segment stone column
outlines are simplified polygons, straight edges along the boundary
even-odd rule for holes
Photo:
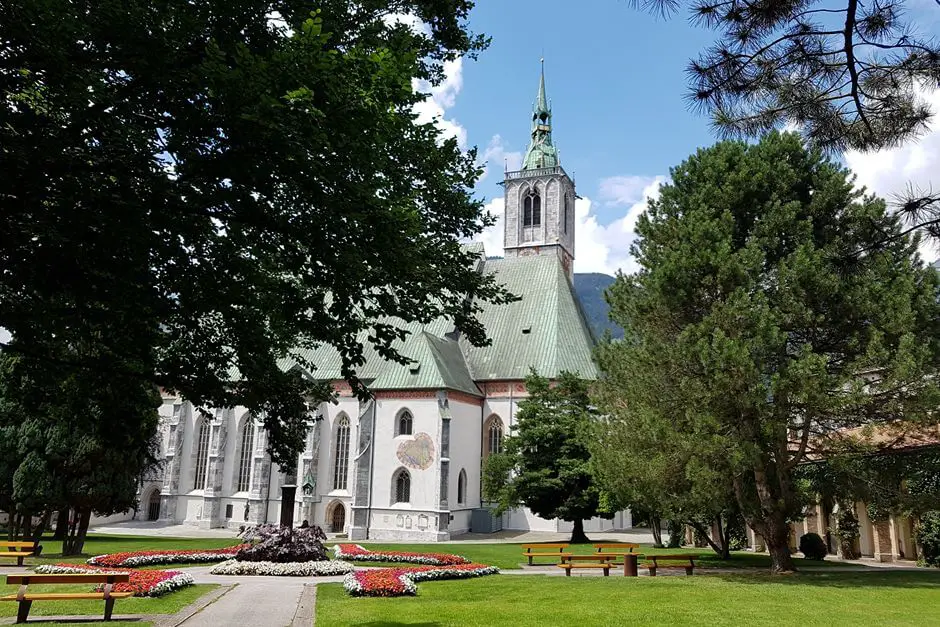
[[[363,540],[368,538],[369,521],[372,493],[372,453],[371,449],[373,432],[376,416],[376,404],[374,400],[370,400],[360,405],[359,428],[359,436],[356,448],[354,471],[354,480],[352,504],[352,522],[348,524],[350,540]]]
[[[217,412],[210,424],[211,429],[207,473],[207,482],[204,492],[203,499],[202,518],[199,524],[200,528],[211,528],[224,526],[223,513],[221,509],[221,499],[224,464],[224,457],[227,435],[227,421],[229,414],[229,410],[222,410]]]
[[[882,562],[891,562],[895,560],[896,554],[894,549],[895,543],[891,520],[887,519],[873,522],[873,535],[875,551],[874,558]]]
[[[176,514],[177,496],[179,492],[181,460],[182,462],[185,423],[182,419],[184,415],[184,405],[174,405],[173,416],[166,422],[166,426],[169,430],[168,444],[165,459],[164,479],[161,491],[161,508],[160,517],[161,521],[175,522]]]
[[[256,427],[254,442],[252,480],[251,489],[249,493],[247,524],[259,525],[267,521],[267,503],[270,496],[269,492],[270,488],[271,471],[272,463],[265,451],[266,441],[266,432],[260,425]]]

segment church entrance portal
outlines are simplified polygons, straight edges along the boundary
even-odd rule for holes
[[[148,514],[147,521],[157,521],[160,516],[160,511],[161,499],[159,490],[154,490],[150,497],[148,507]]]
[[[330,518],[330,532],[335,533],[343,533],[345,530],[345,508],[342,503],[336,503],[332,510]]]

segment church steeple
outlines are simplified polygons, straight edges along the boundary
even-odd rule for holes
[[[548,255],[557,256],[569,277],[572,277],[575,246],[575,185],[561,166],[557,150],[552,141],[552,111],[546,95],[543,60],[538,92],[533,108],[530,141],[521,170],[505,173],[505,217],[504,250],[507,258],[535,255],[543,256]]]
[[[523,170],[529,170],[550,167],[560,166],[557,150],[552,142],[552,113],[546,97],[544,65],[543,58],[538,92],[532,115],[531,139],[523,163]]]

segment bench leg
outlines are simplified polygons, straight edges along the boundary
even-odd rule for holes
[[[655,577],[656,575],[656,573],[657,567],[653,566],[650,566],[649,569],[649,573],[651,577]]]
[[[17,566],[23,566],[24,564],[24,558],[23,556],[19,556],[18,558],[17,556]]]
[[[610,572],[610,568],[608,567],[603,569],[603,573],[605,577],[608,577]]]
[[[113,598],[109,598],[105,600],[104,621],[110,621],[112,616],[115,599]]]
[[[23,601],[19,601],[17,617],[17,623],[26,623],[31,607],[32,601],[25,600]]]
[[[532,556],[528,556],[528,565],[532,565],[533,563],[533,558]]]
[[[570,577],[571,575],[571,569],[569,568],[565,568],[566,576]]]
[[[685,568],[687,576],[689,576],[693,575],[693,567],[689,566]]]

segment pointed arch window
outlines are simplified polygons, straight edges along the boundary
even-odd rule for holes
[[[239,467],[236,486],[236,492],[244,492],[250,489],[251,470],[254,445],[254,423],[252,415],[249,415],[245,417],[240,436],[240,442]]]
[[[525,196],[523,204],[523,227],[529,227],[540,226],[541,222],[541,199],[538,191],[531,191]]]
[[[403,410],[399,415],[396,427],[396,435],[411,435],[413,432],[413,416],[409,410]]]
[[[503,423],[499,416],[494,414],[487,421],[484,427],[484,457],[494,454],[502,452],[504,429]]]
[[[346,490],[348,483],[348,474],[349,452],[350,428],[348,416],[343,415],[339,420],[334,439],[334,445],[333,490]]]
[[[410,503],[410,475],[406,469],[402,468],[396,472],[393,480],[394,498],[394,503]]]
[[[458,505],[464,504],[466,500],[467,477],[464,469],[461,469],[458,476],[457,491],[457,501]]]
[[[201,421],[197,437],[197,444],[194,483],[194,490],[204,490],[207,482],[208,458],[211,431],[211,427],[208,419],[204,418]]]

